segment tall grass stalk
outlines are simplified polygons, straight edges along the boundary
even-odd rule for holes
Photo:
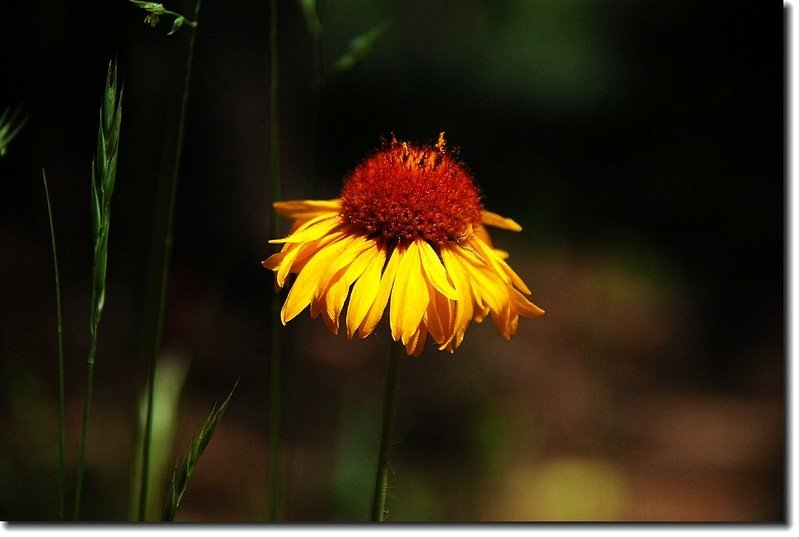
[[[82,486],[85,469],[85,458],[89,429],[93,382],[93,376],[98,338],[98,330],[105,303],[106,276],[111,200],[115,183],[121,118],[122,90],[117,91],[117,67],[112,61],[108,69],[104,96],[101,108],[97,145],[97,154],[92,166],[91,195],[91,219],[94,247],[93,251],[92,292],[90,319],[90,336],[89,349],[86,361],[87,371],[82,427],[76,484],[73,516],[76,521],[79,517]]]
[[[322,0],[299,0],[303,13],[309,35],[312,39],[313,85],[314,102],[312,113],[312,135],[309,142],[309,151],[313,164],[311,193],[318,194],[319,179],[322,174],[320,149],[320,134],[322,110],[322,105],[324,97],[324,79],[325,75],[324,62],[324,51],[323,28],[320,16]]]
[[[189,45],[175,151],[169,194],[166,204],[166,221],[160,255],[160,277],[156,284],[158,300],[155,312],[153,346],[150,357],[147,394],[147,408],[141,458],[142,462],[138,503],[138,520],[143,521],[146,516],[152,431],[153,425],[153,404],[158,357],[161,351],[161,345],[166,295],[173,238],[173,225],[176,194],[185,134],[185,124],[188,99],[201,1],[197,0],[194,12],[194,17]]]
[[[162,521],[173,521],[179,506],[187,490],[189,482],[193,474],[200,457],[206,448],[217,425],[221,419],[238,384],[237,381],[219,408],[214,407],[206,421],[192,441],[187,451],[179,472],[173,474],[172,480],[168,491],[162,516]]]
[[[282,325],[280,321],[280,304],[277,293],[270,294],[270,322],[269,361],[270,365],[269,382],[270,388],[269,405],[269,431],[268,508],[268,520],[277,521],[282,517],[282,493],[281,454],[282,448],[281,429],[282,407],[280,337]],[[269,34],[270,56],[270,166],[271,196],[273,202],[281,199],[278,88],[278,12],[276,0],[270,0],[270,21]],[[279,224],[279,218],[276,211],[271,211],[271,235],[276,236]]]
[[[149,469],[149,486],[147,512],[150,516],[159,511],[163,500],[162,489],[153,483],[165,483],[170,472],[170,461],[174,439],[179,425],[178,412],[182,393],[190,365],[190,360],[181,356],[165,353],[159,358],[155,384],[156,388],[153,398],[153,428],[150,442],[160,448],[151,453]],[[144,437],[147,407],[147,386],[144,386],[139,399],[139,412],[137,446],[139,446]],[[140,476],[142,469],[141,450],[137,450],[133,476]],[[138,494],[139,478],[131,481],[131,498],[137,498]],[[138,517],[138,505],[131,501],[129,517],[132,521]]]
[[[388,485],[389,469],[388,460],[390,449],[396,403],[396,396],[398,380],[398,364],[403,346],[398,342],[392,342],[390,352],[389,367],[386,385],[380,444],[370,521],[384,521],[386,514],[385,505]]]
[[[59,393],[59,449],[58,472],[59,493],[58,514],[58,519],[63,522],[65,514],[65,466],[66,446],[65,405],[64,357],[63,348],[63,333],[60,276],[57,254],[55,233],[51,202],[47,180],[44,170],[42,170],[42,174],[47,207],[54,269],[56,308],[57,338]]]

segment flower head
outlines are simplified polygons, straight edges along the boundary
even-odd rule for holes
[[[507,254],[494,248],[485,225],[519,232],[522,228],[515,222],[484,209],[474,179],[446,147],[443,132],[434,146],[418,146],[393,140],[359,164],[346,180],[339,199],[277,202],[273,205],[279,214],[294,219],[289,236],[269,242],[283,245],[281,251],[261,262],[264,267],[276,272],[277,286],[284,287],[291,272],[297,275],[280,313],[283,325],[309,306],[312,318],[321,315],[327,327],[336,335],[339,329],[339,319],[347,301],[346,335],[365,337],[373,332],[388,305],[392,338],[403,343],[409,356],[419,356],[429,335],[441,350],[452,352],[461,344],[470,321],[480,322],[490,314],[500,334],[510,340],[516,333],[519,316],[536,317],[545,312],[525,297],[531,291],[505,261]]]

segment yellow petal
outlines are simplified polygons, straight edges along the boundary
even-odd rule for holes
[[[422,240],[413,240],[404,252],[397,249],[394,254],[400,256],[397,270],[397,274],[391,294],[390,315],[390,321],[392,336],[395,341],[400,339],[405,345],[416,331],[429,302],[429,297],[426,280],[422,272],[420,249],[419,244]]]
[[[491,265],[505,281],[509,281],[518,289],[525,294],[530,294],[530,290],[518,275],[502,258],[498,253],[498,251],[487,246],[478,239],[473,241],[474,245],[479,249],[486,259],[488,259]]]
[[[505,339],[510,340],[515,336],[518,327],[519,315],[523,315],[526,317],[536,317],[544,314],[543,310],[531,303],[518,291],[507,285],[509,300],[506,306],[499,312],[492,311],[491,315],[496,325],[498,331]]]
[[[318,300],[321,295],[326,290],[332,279],[340,269],[343,269],[347,261],[351,260],[354,255],[350,255],[350,250],[353,244],[359,237],[352,235],[348,233],[344,233],[340,240],[340,250],[338,255],[334,258],[329,260],[328,264],[320,268],[320,285],[315,288],[314,299]]]
[[[493,313],[499,313],[509,301],[506,282],[496,278],[495,273],[486,263],[483,259],[464,249],[457,250],[459,255],[458,259],[467,273],[475,300],[479,305],[484,303]]]
[[[362,252],[344,269],[340,270],[333,280],[324,296],[325,310],[328,318],[335,323],[335,328],[334,333],[338,334],[338,320],[349,290],[350,285],[363,274],[366,269],[373,259],[378,255],[378,251],[377,247],[373,245],[373,247]]]
[[[489,246],[493,247],[493,243],[491,238],[486,227],[482,224],[478,224],[474,229],[474,234]]]
[[[337,213],[322,213],[306,219],[296,219],[293,223],[292,228],[288,236],[289,236],[297,232],[301,232],[323,221],[338,217]]]
[[[495,248],[492,240],[487,230],[483,224],[478,224],[474,229],[474,235],[481,240],[496,253],[498,257],[502,259],[506,259],[509,257],[509,253],[507,251]]]
[[[422,269],[428,281],[443,295],[453,300],[457,300],[458,296],[457,292],[447,278],[446,270],[438,256],[430,245],[425,240],[415,241],[413,242],[418,245],[420,256]]]
[[[341,239],[339,247],[341,248],[339,255],[332,260],[328,265],[320,269],[321,274],[311,302],[311,317],[316,318],[323,310],[327,312],[326,306],[328,299],[327,293],[330,287],[340,280],[350,263],[363,249],[367,239],[356,235],[345,234]],[[338,334],[338,321],[328,314],[325,319],[326,323],[333,333]]]
[[[510,281],[509,277],[504,271],[500,265],[501,259],[494,253],[493,249],[489,247],[477,237],[472,237],[468,243],[475,251],[485,264],[491,267],[496,274],[502,281],[506,282]]]
[[[444,296],[435,290],[428,281],[428,292],[430,298],[427,310],[424,315],[422,321],[427,327],[429,333],[439,345],[445,344],[448,340],[452,338],[452,316],[455,302]]]
[[[482,222],[483,224],[508,230],[517,232],[522,230],[521,226],[512,219],[503,217],[499,214],[488,211],[484,211],[482,217]]]
[[[504,309],[498,312],[491,312],[492,320],[493,318],[499,334],[509,341],[515,334],[516,327],[518,326],[518,316],[512,312],[510,305],[507,305]]]
[[[263,267],[268,269],[273,270],[279,266],[283,260],[286,254],[285,252],[278,252],[273,254],[261,263]]]
[[[475,312],[473,316],[473,320],[477,323],[482,323],[490,311],[488,307],[484,305],[475,308]]]
[[[531,302],[519,292],[515,290],[511,290],[510,295],[514,309],[521,315],[528,317],[536,317],[544,315],[545,311],[541,308]]]
[[[423,350],[426,341],[427,329],[423,323],[417,327],[417,330],[409,338],[405,345],[407,354],[412,357],[416,357],[420,355]]]
[[[357,236],[349,235],[343,240],[348,240],[348,243],[341,255],[326,268],[323,281],[331,281],[334,275],[341,270],[345,270],[364,250],[373,246],[374,242],[362,236]],[[326,289],[326,287],[319,287],[315,296],[320,296]]]
[[[278,261],[276,282],[280,288],[283,286],[287,277],[290,272],[299,272],[313,254],[320,249],[344,236],[343,232],[337,231],[324,236],[316,240],[300,244],[286,244],[281,252],[275,255],[283,256]]]
[[[392,253],[384,270],[374,300],[369,309],[359,329],[359,334],[361,338],[368,336],[375,328],[381,319],[392,290],[397,272],[397,267],[399,259],[396,248]]]
[[[321,299],[313,298],[311,301],[311,305],[310,312],[311,318],[316,318],[321,314],[322,319],[329,331],[335,335],[338,335],[338,323],[337,319],[334,319],[329,316],[324,306],[324,303],[326,299],[326,293]],[[341,276],[340,272],[337,276]]]
[[[518,328],[519,316],[515,315],[510,319],[508,337],[509,340],[515,337]]]
[[[528,295],[532,293],[530,290],[518,274],[502,259],[498,257],[498,263],[502,268],[504,272],[508,275],[514,287],[523,293]]]
[[[369,263],[361,276],[356,280],[351,293],[346,317],[348,338],[352,338],[355,332],[361,325],[363,321],[376,299],[380,288],[381,278],[381,273],[386,261],[386,252],[381,249],[377,249],[376,255]]]
[[[295,200],[274,202],[273,207],[280,215],[291,218],[297,218],[310,219],[322,213],[338,213],[340,209],[340,199],[335,199],[331,200]]]
[[[469,323],[473,316],[474,311],[471,286],[467,272],[452,249],[448,248],[442,248],[442,256],[445,266],[450,277],[454,283],[459,295],[458,301],[455,304],[455,316],[452,330],[456,348],[460,344],[464,336]]]
[[[501,249],[493,248],[494,253],[501,259],[504,260],[509,258],[510,254],[506,251]]]
[[[311,301],[318,286],[325,283],[320,280],[328,265],[340,254],[347,243],[344,241],[338,240],[318,250],[300,271],[297,278],[292,286],[281,311],[281,319],[284,325],[302,311]]]
[[[288,275],[289,274],[294,262],[303,248],[296,247],[284,253],[285,255],[277,271],[276,278],[277,285],[282,288]]]
[[[330,233],[317,240],[295,245],[301,249],[293,263],[291,269],[292,272],[299,273],[317,251],[339,240],[347,235],[344,231],[338,230]],[[285,245],[288,247],[296,247],[293,245]]]
[[[337,214],[325,214],[316,217],[309,221],[296,231],[283,239],[274,239],[269,241],[270,244],[293,243],[298,243],[307,242],[318,239],[327,234],[340,224],[340,221]]]

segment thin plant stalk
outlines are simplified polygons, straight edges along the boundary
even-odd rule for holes
[[[150,453],[153,422],[153,406],[155,382],[158,358],[160,354],[168,277],[173,237],[173,225],[176,194],[185,134],[185,122],[197,30],[201,0],[196,0],[194,18],[188,51],[186,69],[173,166],[169,195],[167,202],[167,211],[161,255],[160,279],[158,283],[158,295],[154,338],[149,370],[146,417],[142,447],[142,469],[138,505],[138,520],[144,521],[146,514],[149,479]]]
[[[167,497],[162,516],[162,521],[174,521],[177,510],[187,490],[189,482],[199,461],[211,438],[217,425],[222,417],[238,384],[237,380],[232,389],[218,409],[214,406],[208,418],[192,441],[187,451],[179,471],[175,470],[167,493]]]
[[[82,486],[85,469],[85,457],[88,438],[93,387],[93,374],[98,341],[98,330],[105,303],[106,276],[111,200],[115,183],[118,154],[121,117],[122,89],[117,93],[117,75],[116,66],[111,62],[108,69],[105,92],[101,108],[97,145],[96,159],[92,166],[91,189],[91,219],[94,245],[93,254],[89,349],[86,362],[87,366],[86,390],[84,400],[83,417],[73,515],[76,521],[79,517]]]
[[[322,10],[322,0],[299,0],[305,19],[309,35],[312,40],[312,56],[314,77],[313,84],[314,104],[311,112],[312,118],[312,135],[309,141],[309,152],[312,157],[313,164],[312,183],[312,192],[317,192],[319,178],[321,174],[321,162],[319,144],[324,88],[324,53],[323,28],[319,14]]]
[[[270,390],[269,405],[269,453],[268,488],[269,493],[268,516],[269,521],[279,521],[282,512],[281,481],[281,429],[282,407],[280,337],[281,330],[280,313],[280,305],[277,295],[272,294],[270,298],[270,325],[269,360],[270,364],[269,379]],[[270,55],[270,172],[272,201],[278,201],[281,196],[280,169],[278,78],[278,13],[276,0],[270,0],[270,24],[269,33]],[[276,211],[271,211],[271,229],[273,235],[277,232],[279,221]]]
[[[398,381],[398,366],[401,353],[403,347],[397,342],[393,342],[390,349],[389,366],[385,392],[384,409],[382,421],[380,445],[371,513],[370,520],[378,522],[385,520],[386,512],[385,508],[389,474],[389,463],[388,463],[396,404],[396,396]]]
[[[93,371],[97,345],[94,334],[91,338],[90,348],[87,360],[87,384],[84,397],[83,420],[81,440],[80,445],[78,471],[76,482],[75,500],[73,514],[73,518],[77,521],[79,517],[83,477],[85,470],[85,454],[88,436],[92,394],[93,376]]]
[[[49,221],[51,245],[53,255],[55,290],[56,305],[57,339],[59,391],[59,453],[58,472],[59,492],[58,519],[63,522],[65,514],[65,461],[66,447],[65,404],[65,395],[63,339],[60,276],[57,254],[55,234],[51,203],[46,175],[43,169],[42,173]]]

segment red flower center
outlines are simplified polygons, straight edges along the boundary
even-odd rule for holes
[[[387,147],[380,150],[360,164],[346,180],[341,193],[343,221],[371,237],[378,237],[393,245],[407,243],[417,238],[422,238],[433,244],[456,243],[467,237],[472,227],[480,223],[483,209],[475,182],[461,164],[446,150],[443,133],[434,147],[422,147],[394,141]]]

